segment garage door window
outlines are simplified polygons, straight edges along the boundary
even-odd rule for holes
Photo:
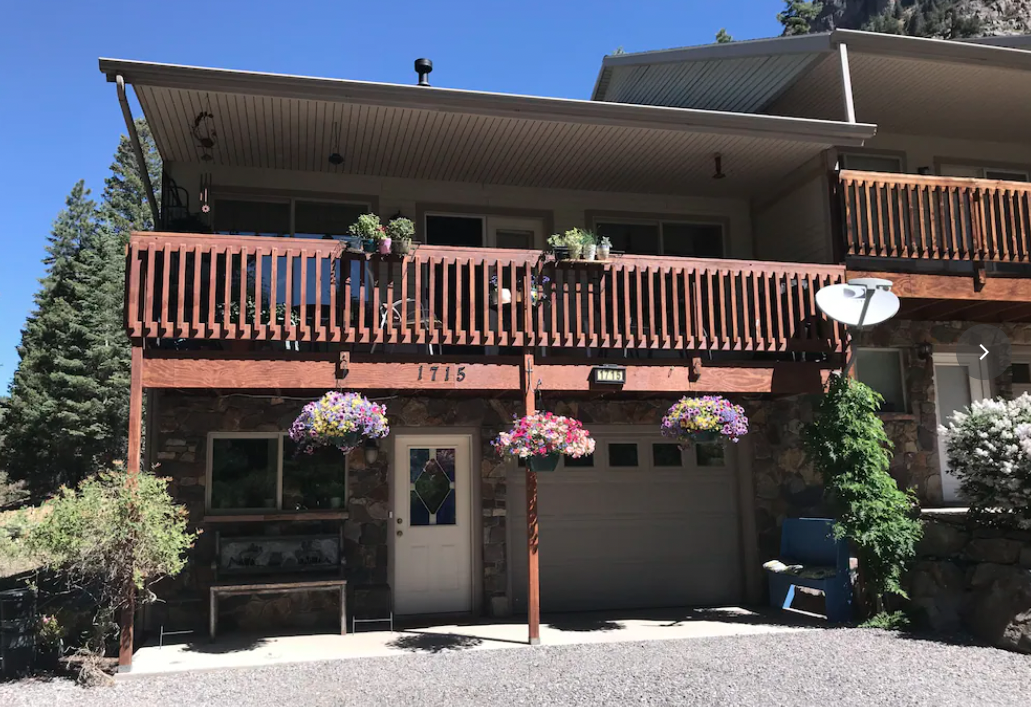
[[[696,443],[695,448],[696,462],[699,467],[721,467],[725,466],[725,449],[722,442],[707,442],[705,443]]]
[[[609,467],[635,467],[639,466],[638,451],[638,445],[635,443],[608,443]]]
[[[578,458],[569,456],[563,456],[562,464],[564,468],[594,468],[594,454],[586,455]]]
[[[652,446],[652,459],[653,467],[660,468],[664,468],[673,467],[678,468],[683,466],[683,460],[682,451],[679,445],[668,443],[654,443]]]

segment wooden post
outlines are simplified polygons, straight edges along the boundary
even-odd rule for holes
[[[143,349],[141,344],[133,342],[131,357],[131,371],[127,469],[128,483],[134,484],[141,468],[143,397]],[[129,588],[125,605],[121,613],[118,670],[123,673],[131,670],[134,645],[135,592]]]
[[[527,600],[528,622],[528,641],[530,645],[538,645],[540,641],[540,613],[538,536],[537,494],[537,476],[528,463],[526,469],[528,559],[528,585]],[[526,416],[536,413],[535,394],[533,379],[533,369],[534,357],[531,349],[526,348],[523,355],[523,387],[525,400]]]

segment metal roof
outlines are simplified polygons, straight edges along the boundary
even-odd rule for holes
[[[969,138],[974,130],[991,133],[1001,140],[1027,137],[1024,127],[1031,116],[1031,106],[1025,98],[1031,88],[1031,36],[998,37],[962,42],[899,36],[838,29],[828,33],[738,42],[610,56],[604,58],[593,96],[594,100],[838,119],[844,118],[838,45],[847,45],[857,117],[887,132],[912,132]],[[988,111],[985,106],[998,106],[1000,111]]]
[[[111,81],[119,75],[133,85],[163,158],[175,162],[197,162],[202,153],[190,131],[196,115],[211,108],[219,138],[212,153],[212,164],[302,170],[522,186],[670,194],[750,194],[761,191],[827,147],[837,144],[859,145],[876,132],[873,125],[676,108],[643,106],[248,72],[102,59],[99,66]],[[728,179],[712,181],[713,153],[721,152]],[[325,157],[336,150],[345,155],[344,165],[331,165]],[[336,146],[333,125],[340,126],[340,146]]]

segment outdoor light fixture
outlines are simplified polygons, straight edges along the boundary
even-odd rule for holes
[[[930,359],[933,349],[931,343],[927,342],[923,342],[917,345],[917,355],[920,360],[926,361]]]
[[[375,439],[366,439],[364,443],[364,458],[367,464],[373,464],[378,460],[379,452],[378,444]]]
[[[724,179],[727,175],[723,172],[722,165],[722,157],[721,153],[715,153],[714,158],[715,168],[715,172],[712,177],[713,179],[717,180]]]
[[[343,164],[344,160],[343,156],[340,153],[340,127],[338,123],[334,122],[333,124],[334,144],[334,151],[328,156],[328,160],[331,165],[336,166]]]

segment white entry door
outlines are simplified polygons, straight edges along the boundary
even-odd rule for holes
[[[394,535],[394,594],[395,612],[402,615],[468,612],[472,606],[471,437],[458,435],[425,435],[397,437],[394,470],[394,517],[390,528]]]
[[[975,354],[935,353],[933,357],[937,421],[939,425],[945,425],[955,412],[966,408],[974,401],[979,401],[991,396],[991,388],[988,378],[988,366]],[[942,477],[943,500],[947,503],[959,501],[959,479],[949,471],[945,439],[939,433],[938,438],[939,465]]]

